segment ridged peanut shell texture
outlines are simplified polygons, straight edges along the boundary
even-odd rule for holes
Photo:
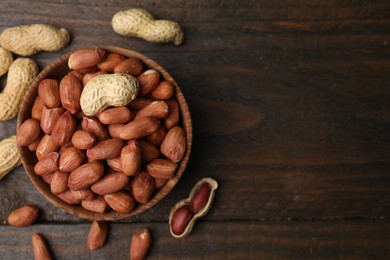
[[[94,116],[108,107],[111,106],[117,107],[126,105],[136,98],[139,90],[139,85],[137,79],[130,75],[119,73],[110,74],[100,75],[93,78],[85,85],[80,98],[80,104],[82,110],[86,116]]]
[[[36,64],[33,60],[26,58],[17,58],[11,65],[8,72],[7,81],[6,85],[3,91],[0,95],[0,120],[9,120],[17,115],[23,98],[30,85],[36,77],[38,73],[38,68]]]
[[[141,9],[127,9],[129,10],[120,11],[115,14],[112,19],[112,26],[114,31],[119,34],[123,36],[127,36],[136,37],[140,38],[149,42],[158,43],[174,43],[175,45],[179,45],[183,42],[184,38],[183,32],[180,27],[178,23],[172,21],[164,20],[155,20],[152,14],[145,10]]]
[[[9,68],[12,63],[13,59],[12,54],[11,52],[1,47],[0,48],[0,77],[6,73],[7,73]]]
[[[14,168],[20,165],[21,161],[19,151],[16,144],[16,136],[12,136],[6,139],[5,139],[0,142],[0,180],[6,175]]]
[[[40,51],[55,51],[59,50],[63,48],[68,44],[70,39],[69,34],[67,30],[63,28],[58,28],[54,26],[47,24],[33,24],[29,25],[23,25],[9,28],[3,31],[0,36],[0,45],[4,48],[19,55],[28,56],[36,53]]]

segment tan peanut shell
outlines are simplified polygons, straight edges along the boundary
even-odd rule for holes
[[[139,85],[137,79],[130,75],[119,73],[115,73],[113,74],[106,74],[97,76],[88,81],[83,90],[80,99],[80,104],[82,110],[86,116],[92,116],[97,114],[109,106],[113,106],[117,107],[126,105],[136,98],[139,90]]]
[[[181,200],[175,204],[172,208],[170,212],[169,218],[170,232],[173,237],[178,238],[182,238],[186,236],[191,232],[193,227],[195,224],[197,219],[205,216],[210,209],[214,199],[215,191],[218,187],[217,181],[211,178],[203,178],[195,184],[190,193],[188,198]],[[180,234],[175,234],[172,229],[172,219],[175,212],[182,207],[187,205],[191,205],[191,202],[197,190],[203,183],[207,183],[211,189],[207,202],[204,207],[204,208],[199,211],[193,215],[183,232]]]
[[[0,120],[8,120],[16,116],[18,112],[23,98],[28,88],[33,81],[36,77],[38,73],[38,68],[36,64],[33,60],[26,58],[17,58],[11,65],[8,72],[7,81],[6,85],[3,91],[0,95]]]
[[[28,25],[22,25],[14,27],[9,28],[3,31],[0,36],[0,45],[4,48],[12,52],[22,56],[28,56],[36,53],[40,51],[55,51],[59,50],[63,48],[68,44],[70,39],[69,34],[67,30],[63,28],[58,28],[54,26],[47,24],[32,24]]]
[[[19,151],[16,144],[16,137],[15,135],[1,141],[0,144],[0,180],[6,175],[14,168],[20,165],[21,163]]]
[[[119,34],[123,36],[137,37],[149,42],[158,43],[172,43],[176,45],[180,45],[183,42],[184,38],[183,32],[179,24],[175,22],[166,20],[155,20],[152,14],[147,11],[143,9],[127,9],[129,10],[120,11],[115,14],[112,19],[112,26],[114,31]]]
[[[0,77],[5,74],[7,73],[9,68],[12,63],[13,59],[12,54],[11,52],[1,47],[0,48]]]

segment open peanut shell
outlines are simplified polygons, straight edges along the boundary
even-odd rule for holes
[[[214,200],[215,192],[218,187],[217,181],[211,178],[203,178],[195,184],[190,193],[188,197],[176,203],[172,208],[170,212],[169,219],[170,232],[174,238],[182,238],[187,236],[192,230],[195,223],[197,219],[202,217],[206,215],[210,209]],[[173,216],[176,211],[182,207],[188,205],[192,205],[192,201],[196,193],[203,183],[207,183],[210,187],[210,192],[207,201],[201,210],[193,214],[185,229],[181,234],[177,234],[173,231],[172,226]]]

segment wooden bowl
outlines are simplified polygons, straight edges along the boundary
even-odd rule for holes
[[[43,181],[41,177],[35,174],[34,167],[37,161],[35,153],[30,151],[27,147],[20,147],[21,160],[27,175],[37,189],[42,193],[44,197],[56,206],[65,211],[78,217],[93,220],[115,220],[127,218],[137,215],[149,209],[155,205],[168,194],[180,179],[185,169],[189,159],[192,143],[192,124],[189,110],[185,99],[178,85],[168,72],[154,61],[142,54],[135,51],[113,46],[93,46],[92,48],[97,47],[105,49],[109,53],[117,53],[127,57],[134,57],[143,61],[147,68],[153,69],[159,72],[162,79],[172,82],[176,90],[176,97],[178,101],[180,109],[180,125],[185,130],[187,141],[187,146],[185,154],[178,166],[176,174],[154,193],[152,199],[148,202],[144,204],[138,204],[134,210],[128,213],[119,213],[111,210],[106,213],[102,214],[97,213],[86,210],[79,205],[70,205],[64,202],[52,193],[48,184]],[[39,74],[30,87],[24,99],[20,109],[17,124],[17,129],[26,120],[31,117],[31,110],[35,99],[38,93],[38,85],[40,81],[46,78],[51,78],[59,80],[69,72],[68,63],[68,59],[71,53],[67,53],[57,59],[49,65]]]

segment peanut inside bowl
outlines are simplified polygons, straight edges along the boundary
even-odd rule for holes
[[[95,68],[86,68],[84,63],[93,62],[84,57],[78,58],[79,50],[61,56],[43,70],[34,81],[24,99],[20,109],[17,125],[17,136],[21,158],[26,173],[35,186],[51,203],[73,215],[90,220],[114,220],[132,217],[141,213],[155,205],[170,192],[182,175],[188,162],[192,143],[192,125],[187,103],[177,83],[162,67],[148,57],[134,51],[111,46],[83,48],[101,56],[98,67],[110,70],[110,56],[122,57],[120,62],[116,61],[115,71],[102,72]],[[151,84],[150,73],[158,74],[159,78],[153,89],[147,89]],[[47,79],[59,82],[60,103],[57,102],[54,83]],[[176,106],[179,112],[179,122],[169,119]],[[37,110],[37,98],[45,105],[40,116]],[[80,107],[71,102],[75,96],[80,98]],[[55,118],[54,122],[47,123],[47,118]],[[141,71],[138,62],[142,63]],[[172,94],[166,93],[173,89]],[[64,179],[67,186],[63,187]],[[52,115],[47,117],[44,113]]]

